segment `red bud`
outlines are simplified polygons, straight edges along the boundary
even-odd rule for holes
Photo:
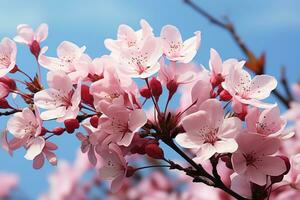
[[[177,90],[178,89],[178,85],[176,81],[170,80],[172,81],[168,82],[166,86],[169,91],[169,96],[171,96],[172,97]]]
[[[145,151],[148,156],[153,158],[156,159],[163,159],[164,157],[164,153],[162,149],[156,144],[154,143],[150,143],[152,144],[147,144],[145,147]]]
[[[66,127],[66,131],[69,133],[73,133],[75,130],[75,129],[79,128],[80,124],[79,126],[79,123],[77,119],[68,119],[64,121],[65,127]]]
[[[87,104],[89,105],[93,105],[94,99],[92,95],[91,95],[89,90],[89,86],[85,85],[82,85],[81,88],[81,98],[82,102]]]
[[[161,81],[159,81],[154,77],[153,77],[150,82],[149,84],[153,95],[157,100],[162,93],[162,86],[160,82]]]
[[[5,109],[13,108],[9,105],[9,104],[6,99],[0,99],[0,108]]]
[[[11,72],[12,74],[18,72],[19,69],[17,65],[16,64],[12,70],[10,70],[10,74]]]
[[[31,43],[30,48],[30,50],[33,55],[37,58],[38,58],[41,48],[40,49],[40,44],[35,40]]]
[[[51,132],[56,135],[60,135],[64,133],[65,129],[61,127],[58,127],[54,128]]]
[[[40,136],[44,136],[48,131],[45,127],[42,127],[41,131]]]
[[[90,120],[90,124],[95,128],[99,127],[98,126],[99,121],[99,117],[96,115],[95,115],[91,117]]]
[[[149,98],[151,97],[151,93],[150,89],[145,86],[141,88],[140,91],[141,96],[148,99]]]
[[[0,82],[6,85],[9,89],[14,90],[16,90],[16,84],[14,80],[6,76],[0,78]]]
[[[224,79],[221,74],[217,74],[219,75],[213,76],[211,77],[210,81],[213,87],[215,87],[221,84],[224,80]]]
[[[232,97],[229,93],[228,91],[224,90],[223,89],[220,93],[220,100],[225,101],[229,101],[233,98]]]

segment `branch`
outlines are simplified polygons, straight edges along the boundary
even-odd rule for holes
[[[233,38],[236,43],[247,57],[248,60],[246,66],[248,68],[258,75],[263,74],[264,70],[264,61],[265,57],[263,53],[258,59],[254,54],[247,46],[242,40],[238,33],[237,32],[233,24],[229,21],[225,22],[222,21],[213,16],[196,4],[191,0],[184,0],[185,3],[192,8],[198,13],[204,17],[208,20],[213,24],[219,27],[228,31]],[[289,91],[288,86],[286,79],[283,80],[285,81],[281,81],[288,96],[288,98],[285,98],[277,89],[273,90],[272,94],[278,98],[283,104],[286,108],[290,108],[289,103],[293,100],[292,96]]]
[[[20,112],[20,110],[11,110],[13,111],[0,112],[0,117],[3,116],[8,116],[18,112]]]

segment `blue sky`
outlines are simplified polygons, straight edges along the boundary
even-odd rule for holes
[[[115,0],[97,0],[83,1],[77,0],[55,1],[8,1],[0,0],[1,5],[0,20],[0,37],[13,37],[16,32],[16,26],[21,23],[26,23],[35,27],[44,22],[49,24],[49,37],[43,44],[49,46],[48,54],[55,55],[57,47],[61,41],[68,40],[87,47],[87,52],[93,57],[108,53],[103,44],[104,38],[115,38],[118,25],[125,23],[135,28],[139,28],[139,20],[144,18],[153,26],[155,33],[159,34],[161,27],[166,24],[173,24],[180,28],[184,38],[192,36],[194,31],[200,30],[202,34],[202,43],[194,62],[207,65],[210,47],[217,49],[224,58],[234,57],[243,58],[242,54],[229,35],[223,30],[211,24],[192,10],[180,0],[148,1],[134,0],[129,1]],[[249,47],[257,53],[267,51],[267,72],[278,77],[280,68],[283,64],[287,66],[288,79],[292,82],[296,82],[300,74],[299,56],[300,36],[300,2],[296,0],[289,0],[285,1],[279,0],[246,0],[242,1],[230,0],[225,1],[215,0],[198,0],[197,3],[214,15],[220,17],[228,16],[236,26],[238,31]],[[47,188],[46,178],[48,173],[55,170],[48,165],[38,171],[32,169],[31,163],[23,158],[24,152],[18,151],[12,159],[4,151],[0,150],[0,171],[14,172],[20,175],[22,191],[27,195],[29,199],[34,199]],[[72,161],[79,143],[72,135],[66,135],[53,140],[59,145],[58,157]],[[35,65],[26,47],[20,45],[17,64],[29,73],[33,74],[35,70]],[[6,118],[0,118],[0,129],[5,128]]]

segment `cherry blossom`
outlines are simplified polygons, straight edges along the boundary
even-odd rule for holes
[[[41,113],[41,118],[44,120],[57,119],[57,121],[61,122],[67,119],[77,118],[76,117],[79,111],[79,106],[81,98],[81,82],[79,81],[75,90],[74,89],[70,78],[62,71],[50,71],[47,75],[48,84],[50,88],[41,91],[35,94],[34,101],[35,105],[42,108],[47,110]]]
[[[104,149],[100,154],[103,160],[103,166],[99,169],[99,173],[100,177],[104,180],[112,180],[111,187],[112,192],[116,192],[122,187],[124,179],[126,178],[127,168],[127,164],[119,147],[113,143],[109,145],[108,149]]]
[[[174,26],[170,25],[167,25],[162,28],[160,36],[162,40],[163,47],[163,51],[167,58],[172,61],[178,61],[184,63],[189,63],[194,57],[195,56],[200,45],[201,38],[201,34],[199,31],[195,32],[195,36],[190,38],[183,42],[182,39],[181,35],[178,29]]]
[[[202,162],[210,158],[216,153],[231,153],[237,150],[238,146],[234,138],[236,134],[240,131],[241,127],[241,123],[239,119],[234,117],[224,119],[224,111],[219,101],[211,99],[206,101],[200,106],[199,111],[189,115],[183,118],[182,121],[183,128],[185,129],[186,133],[179,134],[176,138],[177,143],[186,148],[190,148],[197,149],[196,156],[194,160],[198,162]]]
[[[280,146],[280,141],[278,138],[270,137],[264,137],[258,134],[249,133],[245,132],[240,134],[237,138],[238,146],[238,150],[232,154],[232,163],[234,171],[238,174],[246,176],[250,181],[257,184],[262,186],[266,184],[269,176],[277,176],[283,174],[286,170],[286,166],[284,161],[279,157],[271,156],[277,152]]]
[[[7,173],[1,172],[0,175],[0,197],[1,199],[5,199],[10,196],[9,195],[12,190],[17,187],[19,180],[19,179],[16,175],[11,173]]]
[[[121,106],[116,105],[111,105],[106,110],[102,110],[106,117],[101,118],[100,126],[109,136],[110,140],[115,142],[119,145],[129,146],[133,138],[135,133],[147,122],[147,118],[145,113],[144,111],[140,109],[133,110],[128,110],[125,108]]]
[[[44,23],[43,23],[34,31],[29,25],[25,24],[21,24],[17,26],[17,34],[18,34],[14,39],[16,42],[25,44],[31,46],[34,41],[38,42],[39,43],[43,41],[47,38],[48,34],[48,25]]]
[[[4,76],[8,73],[14,68],[16,64],[16,60],[17,48],[15,42],[10,39],[5,37],[5,38],[2,39],[0,45],[0,77],[2,77]]]
[[[40,64],[47,69],[51,70],[52,71],[59,71],[59,70],[63,71],[68,74],[68,75],[74,84],[76,84],[80,78],[86,78],[89,72],[89,65],[90,65],[92,61],[84,52],[86,48],[85,46],[81,47],[79,47],[75,44],[71,42],[67,41],[63,41],[57,48],[57,58],[53,57],[49,57],[44,55],[49,47],[45,47],[42,49],[38,59]]]
[[[137,49],[141,47],[145,41],[146,38],[154,36],[152,31],[153,31],[152,27],[150,26],[146,20],[142,19],[140,22],[141,29],[135,32],[132,28],[127,25],[123,24],[119,26],[117,36],[117,40],[109,39],[105,39],[104,43],[107,49],[109,49],[113,53],[117,53],[117,54],[124,50],[131,49]]]
[[[234,100],[239,102],[243,104],[248,104],[256,107],[265,108],[270,108],[276,106],[274,104],[270,104],[259,101],[266,98],[270,95],[272,90],[276,88],[277,82],[275,78],[271,76],[265,75],[256,75],[252,80],[249,73],[243,69],[244,62],[240,62],[234,66],[231,70],[228,76],[222,84],[222,85],[234,98]]]
[[[293,132],[289,133],[284,132],[284,129],[287,123],[285,119],[284,118],[280,116],[280,112],[278,107],[270,108],[271,109],[266,109],[261,112],[260,113],[259,109],[254,107],[249,110],[247,115],[245,119],[247,124],[247,127],[249,131],[261,134],[265,136],[280,136],[286,138],[292,137],[293,136]]]
[[[151,37],[147,37],[141,47],[137,49],[129,49],[122,51],[118,56],[117,54],[115,58],[119,63],[119,68],[120,72],[132,78],[147,78],[153,75],[159,71],[160,67],[159,60],[162,55],[162,46],[160,40],[157,38]]]

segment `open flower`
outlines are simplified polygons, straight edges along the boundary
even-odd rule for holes
[[[237,101],[243,104],[252,105],[256,107],[263,108],[270,108],[276,106],[274,104],[270,104],[259,101],[266,98],[270,95],[271,91],[275,89],[277,85],[277,81],[274,77],[266,75],[256,75],[252,80],[250,74],[246,71],[242,69],[244,62],[240,62],[234,66],[225,80],[222,84],[223,88],[227,90],[230,94],[230,95],[234,97],[234,101]]]
[[[162,48],[160,40],[157,38],[151,37],[147,37],[141,47],[137,49],[128,49],[124,50],[118,55],[114,56],[114,57],[119,63],[119,70],[123,73],[130,77],[135,78],[147,78],[158,72],[160,68],[160,64],[158,63],[159,59],[162,55]]]
[[[278,136],[286,138],[292,137],[293,133],[283,131],[286,126],[287,122],[284,118],[280,116],[280,112],[278,107],[275,107],[270,109],[266,109],[261,112],[260,112],[258,108],[254,107],[254,108],[249,109],[248,113],[245,119],[246,121],[248,130],[252,132],[258,133],[265,136]]]
[[[114,54],[118,54],[123,50],[130,49],[128,48],[133,48],[137,49],[137,48],[141,47],[146,38],[151,37],[153,37],[153,30],[146,20],[142,19],[140,22],[141,29],[137,31],[135,31],[130,27],[127,25],[123,24],[119,26],[117,36],[117,40],[110,39],[106,39],[104,42],[106,48],[110,50]]]
[[[48,25],[44,23],[43,23],[34,31],[29,25],[25,24],[21,24],[17,26],[17,34],[18,34],[14,39],[16,42],[25,44],[31,46],[34,41],[38,42],[39,43],[43,41],[47,38],[48,34]]]
[[[186,132],[178,135],[175,139],[177,143],[183,147],[188,148],[192,148],[197,150],[194,160],[198,162],[202,162],[210,158],[216,153],[231,153],[237,150],[238,146],[234,138],[241,128],[241,121],[237,118],[233,117],[224,119],[224,111],[220,102],[214,99],[209,99],[200,106],[198,111],[183,118],[182,125]]]
[[[16,138],[20,139],[24,139],[26,141],[31,137],[36,137],[40,135],[42,126],[42,122],[40,118],[39,113],[37,109],[35,109],[35,113],[33,113],[33,111],[28,108],[23,108],[22,112],[18,112],[13,115],[8,121],[7,126],[8,131]]]
[[[239,62],[235,59],[231,59],[225,60],[223,63],[222,59],[216,50],[212,48],[211,50],[210,48],[210,54],[209,67],[211,72],[210,77],[211,75],[210,79],[211,83],[215,86],[219,84],[225,80],[225,77],[227,77],[232,67],[233,67]]]
[[[102,180],[112,180],[111,187],[112,192],[116,192],[122,187],[124,180],[126,177],[127,169],[127,165],[126,160],[125,160],[121,150],[118,146],[112,143],[107,147],[109,148],[105,148],[101,151],[100,155],[103,160],[102,166],[99,170],[99,174]]]
[[[273,137],[264,137],[258,134],[244,132],[240,134],[237,138],[238,146],[238,150],[232,154],[232,163],[234,171],[238,174],[246,177],[252,182],[262,186],[267,183],[267,176],[278,176],[282,174],[286,171],[286,166],[284,160],[279,157],[273,156],[278,150],[280,146],[280,139]]]
[[[58,58],[45,56],[44,53],[47,51],[48,47],[44,47],[41,51],[38,60],[41,65],[47,69],[54,71],[60,70],[63,71],[68,74],[68,75],[74,84],[76,84],[79,79],[82,78],[86,78],[89,72],[89,65],[90,65],[92,61],[91,60],[84,52],[86,48],[85,46],[81,47],[79,47],[75,44],[71,42],[67,41],[64,41],[58,46],[57,51],[57,57]]]
[[[4,76],[12,70],[15,66],[16,62],[16,58],[17,50],[15,42],[8,38],[4,38],[1,40],[0,47],[0,77],[2,77]]]
[[[38,169],[39,169],[43,166],[45,158],[46,157],[50,164],[54,165],[54,167],[57,163],[57,159],[56,155],[51,151],[53,151],[57,149],[57,146],[53,143],[46,141],[45,140],[43,137],[35,137],[37,138],[32,138],[27,144],[26,146],[27,150],[25,157],[28,160],[33,160],[33,168]]]
[[[178,29],[174,26],[170,25],[167,25],[162,28],[161,32],[160,37],[162,40],[163,47],[163,51],[167,58],[172,61],[178,61],[184,63],[189,63],[194,57],[195,56],[200,45],[201,38],[201,34],[199,31],[195,32],[195,36],[191,38],[190,38],[183,42],[182,39],[181,35]]]
[[[101,122],[100,123],[101,129],[105,131],[106,133],[110,135],[109,140],[114,142],[118,144],[119,145],[129,146],[130,145],[135,133],[143,126],[144,126],[147,121],[147,117],[144,111],[140,109],[132,110],[127,110],[125,107],[117,105],[111,105],[105,110],[103,110],[103,112],[106,116],[101,118]]]
[[[50,71],[47,75],[48,86],[51,88],[43,90],[39,92],[34,95],[34,101],[35,105],[39,107],[48,110],[41,113],[41,118],[44,120],[57,119],[57,121],[61,122],[67,119],[71,119],[76,118],[79,111],[79,106],[81,99],[81,81],[78,82],[76,90],[73,89],[73,85],[70,78],[62,71]]]

